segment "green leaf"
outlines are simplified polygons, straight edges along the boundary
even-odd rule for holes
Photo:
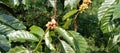
[[[115,29],[115,25],[114,21],[110,20],[109,21],[110,17],[106,17],[104,18],[103,18],[101,22],[101,26],[100,26],[102,31],[104,32],[102,33],[106,33],[111,32]]]
[[[0,3],[3,3],[10,7],[13,7],[11,2],[8,1],[10,0],[0,0]]]
[[[16,46],[15,48],[11,48],[9,52],[7,53],[31,53],[33,52],[29,50],[22,46]]]
[[[63,26],[64,29],[68,29],[69,25],[70,26],[72,19],[67,19],[67,20]]]
[[[68,35],[70,34],[66,33],[68,32],[63,29],[59,27],[55,27],[56,32],[58,32],[58,34],[64,38],[70,45],[74,47],[73,38]]]
[[[108,47],[111,48],[115,46],[119,41],[120,43],[120,26],[116,27],[116,29],[114,30],[115,31],[111,33],[113,36],[109,38],[109,40]]]
[[[30,27],[30,32],[33,34],[37,35],[41,37],[43,37],[44,33],[43,29],[37,26],[33,25],[34,26]]]
[[[21,29],[19,30],[23,29],[27,29],[26,28],[23,24],[22,22],[21,22],[17,19],[15,17],[4,14],[0,14],[0,22],[1,22],[15,29]]]
[[[15,42],[17,41],[21,42],[25,42],[27,40],[28,41],[32,41],[30,40],[35,41],[40,41],[36,38],[38,37],[36,37],[32,34],[27,31],[21,30],[17,31],[15,31],[10,33],[7,35],[9,38],[11,40]]]
[[[113,7],[112,5],[114,4],[115,0],[105,0],[102,4],[100,8],[99,9],[98,14],[98,18],[100,22],[102,18],[105,18],[105,16],[109,16],[112,14],[109,15],[107,12],[111,10],[108,10]],[[107,14],[108,15],[106,15],[106,14]]]
[[[8,52],[6,51],[9,51],[10,47],[10,44],[5,36],[0,34],[0,49],[1,47],[4,51]]]
[[[4,25],[0,23],[0,34],[4,34],[5,35],[13,31],[15,31],[15,30],[8,26]]]
[[[99,20],[101,25],[100,27],[103,32],[103,33],[107,33],[113,31],[115,29],[115,25],[113,20],[110,19],[114,18],[111,16],[113,16],[114,8],[115,0],[106,0],[101,4],[103,5],[99,8],[98,17]]]
[[[45,42],[47,47],[51,50],[55,51],[55,49],[53,45],[51,43],[51,38],[49,34],[49,31],[47,31],[45,35]]]
[[[63,21],[70,17],[71,16],[78,12],[78,10],[72,10],[70,11],[63,16]]]
[[[115,7],[113,15],[113,20],[119,18],[120,18],[120,0],[119,2],[116,6],[115,4]]]
[[[76,8],[77,8],[77,4],[78,4],[80,0],[65,0],[64,5],[65,7],[69,5],[70,5],[71,9]]]
[[[63,47],[65,53],[75,53],[75,52],[71,46],[64,41],[62,40],[60,40],[61,43]]]
[[[12,9],[13,6],[9,4],[4,3],[0,1],[0,8],[2,8],[2,11],[6,12],[4,11],[6,11],[10,13],[14,16],[16,16],[13,8]],[[11,2],[5,1],[9,3]]]
[[[78,35],[80,34],[74,31],[69,31],[69,32],[74,38],[74,42],[76,50],[76,53],[86,53],[88,46],[87,42],[84,37],[83,37],[80,35]]]

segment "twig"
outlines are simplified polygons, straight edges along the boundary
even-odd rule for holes
[[[74,22],[74,31],[77,31],[78,27],[78,19],[77,18],[79,14],[79,12],[75,15]]]
[[[53,9],[54,11],[54,15],[50,18],[55,19],[57,17],[56,12],[57,11],[56,4],[56,0],[54,0],[54,5]]]

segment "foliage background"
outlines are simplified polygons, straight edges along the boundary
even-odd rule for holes
[[[89,6],[89,8],[84,11],[85,12],[79,14],[77,18],[77,22],[78,26],[77,31],[78,32],[84,37],[88,44],[89,48],[88,48],[86,53],[120,53],[119,40],[119,22],[119,16],[116,14],[119,14],[119,10],[118,8],[120,8],[119,6],[120,0],[114,0],[115,2],[113,3],[111,2],[112,0],[91,0],[92,2]],[[20,3],[21,1],[22,0],[18,0],[18,3],[16,4],[14,4],[14,0],[1,0],[0,3],[0,14],[5,14],[16,17],[18,20],[22,21],[26,28],[25,30],[30,31],[31,31],[30,28],[33,24],[34,25],[41,27],[44,31],[46,28],[46,23],[51,20],[51,16],[55,15],[54,14],[53,7],[49,1],[47,0],[24,0],[26,1],[25,5],[24,3]],[[64,15],[70,11],[71,11],[71,7],[71,6],[67,6],[65,9],[64,2],[66,0],[57,0],[57,19],[56,19],[59,24],[59,26],[63,26],[66,21],[64,21],[62,20]],[[27,49],[35,48],[35,45],[39,42],[35,42],[35,44],[30,42],[23,42],[25,43],[17,42],[12,42],[12,46],[14,52],[16,50],[13,48],[16,48],[20,50],[28,48]],[[66,28],[62,27],[67,30],[74,30],[74,23],[75,25],[74,19],[75,15],[73,15],[69,18],[72,19],[72,23],[71,21],[69,26],[68,24],[68,28]],[[103,16],[104,17],[100,20],[99,21],[100,16],[99,15]],[[107,28],[110,28],[110,31],[106,31]],[[41,47],[45,45],[43,40],[43,45],[42,43]],[[110,7],[106,7],[111,3]],[[104,27],[104,23],[106,23],[109,25],[105,25]],[[78,6],[73,5],[72,7],[76,7]],[[3,6],[4,3],[7,7]],[[114,16],[117,16],[117,18],[114,18]],[[38,51],[42,51],[43,48]],[[115,27],[111,27],[114,25],[115,25]],[[19,45],[23,45],[21,46],[19,48]],[[78,8],[74,8],[72,9],[76,9]],[[105,15],[101,15],[102,13]],[[18,46],[18,48],[16,47],[14,46]],[[0,50],[0,51],[5,52],[1,50]],[[114,24],[111,23],[115,22],[114,23]],[[14,30],[19,30],[17,29],[16,29]],[[51,34],[53,35],[52,32]],[[118,12],[116,12],[117,10]],[[105,7],[107,8],[104,8]],[[106,10],[107,9],[109,10]],[[107,11],[104,11],[105,10]],[[107,19],[104,19],[105,18]],[[30,46],[31,45],[33,46]],[[12,49],[11,50],[12,52]]]

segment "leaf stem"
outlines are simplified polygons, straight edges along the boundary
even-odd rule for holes
[[[44,38],[44,36],[42,36],[37,45],[33,51],[33,53],[37,53],[36,52],[39,46]],[[51,27],[47,27],[46,32],[45,30],[45,34],[49,29]]]

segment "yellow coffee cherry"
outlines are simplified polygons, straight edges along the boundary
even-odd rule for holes
[[[87,10],[88,6],[88,5],[83,3],[84,4],[80,5],[79,10],[81,14],[86,8]]]

